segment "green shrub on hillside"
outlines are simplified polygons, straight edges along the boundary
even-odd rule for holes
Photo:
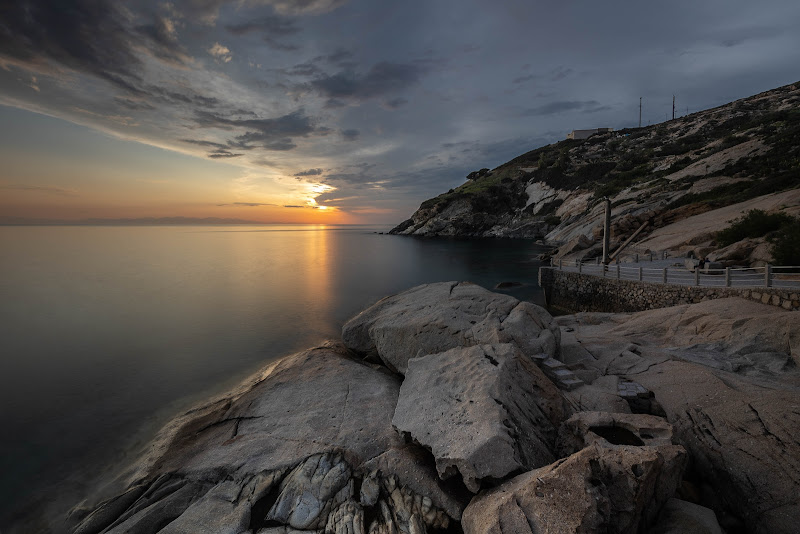
[[[770,233],[794,226],[798,226],[798,222],[795,218],[783,213],[767,213],[761,210],[754,209],[747,212],[745,216],[737,220],[729,227],[717,233],[716,238],[718,243],[722,246],[726,246],[747,238],[754,238],[763,237]]]
[[[783,227],[771,240],[773,245],[772,250],[773,259],[776,265],[793,266],[800,266],[800,219],[795,218],[794,222]]]

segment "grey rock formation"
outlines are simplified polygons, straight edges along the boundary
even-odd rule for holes
[[[350,467],[340,454],[323,453],[311,456],[296,467],[281,483],[279,497],[266,516],[267,520],[278,521],[298,529],[309,530],[323,528],[327,523],[329,513],[352,498],[353,490]],[[344,518],[337,515],[337,519],[341,522]]]
[[[500,479],[510,473],[542,466],[554,461],[553,449],[558,424],[569,415],[570,409],[559,391],[533,362],[511,343],[457,348],[440,353],[409,360],[392,425],[432,451],[440,477],[447,478],[460,473],[467,488],[476,493],[483,478]]]
[[[561,333],[545,310],[533,304],[519,301],[510,296],[497,294],[470,283],[445,282],[423,285],[381,300],[346,323],[343,328],[342,337],[347,347],[362,354],[378,356],[391,369],[404,375],[408,359],[443,352],[451,348],[485,344],[514,342],[527,356],[543,352],[551,356],[557,355]]]
[[[661,506],[674,492],[681,478],[687,457],[683,447],[672,445],[653,447],[621,446],[605,447],[595,443],[565,459],[550,465],[518,476],[492,490],[477,495],[464,511],[462,525],[466,534],[537,533],[580,533],[609,532],[632,534],[643,530],[652,524]]]
[[[285,523],[290,528],[324,530],[333,519],[335,533],[360,529],[358,508],[353,505],[354,489],[364,476],[379,468],[382,472],[371,475],[383,486],[388,480],[412,497],[419,495],[411,488],[422,488],[428,501],[427,514],[439,524],[448,519],[444,508],[458,520],[463,506],[446,491],[432,469],[425,467],[418,447],[405,444],[391,425],[400,385],[397,377],[352,359],[341,345],[327,345],[282,359],[233,394],[191,411],[166,427],[163,436],[153,444],[151,455],[137,464],[133,483],[116,497],[95,505],[92,513],[84,517],[74,515],[76,533],[121,532],[209,533],[254,531],[262,528],[268,518]],[[393,516],[406,514],[408,505],[397,511],[391,499],[385,504]],[[265,510],[262,503],[274,500],[274,506]],[[382,488],[379,495],[391,495]]]
[[[587,446],[597,442],[604,442],[617,445],[659,446],[672,444],[673,432],[673,427],[662,418],[643,414],[630,414],[586,411],[574,414],[560,426],[557,445],[559,455],[567,456]]]
[[[581,314],[558,321],[565,327],[573,328],[576,337],[593,355],[600,368],[618,359],[628,341],[639,345],[640,359],[631,366],[608,366],[622,371],[618,383],[637,383],[650,392],[674,428],[675,438],[690,453],[695,476],[709,484],[715,500],[700,503],[714,508],[723,527],[741,522],[752,532],[794,532],[800,521],[800,446],[795,436],[800,420],[796,407],[800,382],[800,374],[796,366],[800,344],[800,323],[795,312],[783,312],[772,307],[738,299],[720,299],[696,304],[629,314]]]

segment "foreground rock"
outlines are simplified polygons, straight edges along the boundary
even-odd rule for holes
[[[620,383],[636,383],[652,394],[674,428],[676,441],[684,446],[692,457],[690,477],[698,487],[697,498],[705,506],[714,508],[723,528],[756,532],[794,532],[800,521],[800,444],[796,436],[800,423],[800,373],[797,368],[800,343],[800,323],[796,312],[783,312],[771,307],[739,299],[719,299],[698,304],[629,314],[580,314],[559,319],[594,357],[593,365],[607,375],[593,383],[593,388],[608,385],[613,373]],[[582,394],[579,389],[573,392],[577,399]]]
[[[558,425],[569,413],[569,408],[560,392],[533,362],[511,344],[501,344],[456,348],[442,353],[409,360],[398,403],[392,423],[397,429],[432,451],[440,477],[444,479],[459,473],[470,492],[478,492],[482,479],[498,480],[511,473],[529,470],[555,461],[554,448]]]
[[[334,532],[356,532],[345,525],[361,522],[360,507],[375,510],[370,513],[392,528],[407,528],[412,520],[429,526],[446,524],[450,518],[459,519],[463,504],[443,489],[434,469],[419,459],[425,457],[414,445],[406,445],[390,425],[401,383],[395,376],[352,360],[341,345],[329,345],[281,359],[246,389],[195,411],[170,426],[178,430],[163,436],[153,447],[152,455],[140,464],[127,491],[100,504],[72,513],[73,531],[80,534],[138,532],[191,533],[254,532],[276,521],[298,529],[323,529],[330,523],[343,526]],[[369,477],[377,488],[363,505],[354,490]]]
[[[491,292],[474,284],[463,282],[446,282],[419,286],[400,294],[385,298],[346,323],[342,334],[344,342],[348,348],[362,354],[379,357],[390,369],[405,375],[408,359],[442,352],[454,348],[484,344],[513,343],[528,356],[544,353],[554,357],[559,351],[560,331],[545,310],[531,303],[519,301],[512,297]]]
[[[676,491],[686,459],[686,454],[682,447],[671,445],[655,447],[606,446],[596,443],[559,462],[518,476],[495,489],[477,496],[465,510],[462,525],[466,534],[537,533],[578,533],[611,532],[624,534],[642,532],[654,522],[660,508]]]
[[[305,532],[345,534],[419,534],[444,530],[474,532],[640,532],[650,528],[669,533],[693,523],[715,533],[707,507],[713,509],[726,531],[793,532],[800,519],[800,448],[794,434],[799,425],[797,403],[800,381],[793,357],[798,323],[778,312],[744,307],[733,313],[723,301],[632,315],[586,314],[557,319],[568,333],[562,357],[553,345],[560,336],[555,322],[540,308],[466,284],[425,285],[384,300],[348,323],[344,336],[358,354],[335,342],[279,360],[244,386],[173,421],[110,498],[76,507],[68,523],[72,533],[187,533],[271,534]],[[561,365],[591,384],[561,391],[539,367],[551,369]],[[673,501],[660,517],[659,510],[681,487],[679,496],[701,506]],[[588,406],[608,406],[608,411],[572,412]],[[681,481],[688,452],[691,458],[685,480]],[[738,358],[752,363],[728,365]]]

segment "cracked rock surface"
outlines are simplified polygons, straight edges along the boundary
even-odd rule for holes
[[[543,353],[553,356],[558,353],[560,341],[560,331],[546,310],[527,302],[521,302],[512,297],[491,292],[479,286],[466,282],[445,282],[419,286],[399,294],[381,300],[346,323],[342,335],[345,345],[356,352],[379,357],[389,368],[401,374],[405,374],[409,359],[442,352],[457,347],[465,347],[482,344],[513,343],[528,356]]]
[[[606,532],[633,534],[643,531],[653,522],[661,506],[674,492],[679,482],[687,457],[683,447],[672,445],[653,447],[625,446],[606,446],[595,443],[561,461],[520,475],[497,487],[475,497],[464,512],[462,525],[466,534],[535,534],[543,532],[556,534]]]
[[[659,408],[674,427],[674,439],[685,447],[691,456],[694,475],[714,498],[707,500],[706,505],[713,505],[723,527],[761,533],[795,532],[800,521],[800,441],[796,432],[800,425],[800,372],[796,366],[800,356],[800,321],[796,312],[783,312],[772,307],[737,298],[731,298],[629,314],[579,314],[557,318],[562,327],[573,329],[576,339],[594,356],[597,368],[608,367],[602,372],[617,372],[599,378],[591,385],[610,394],[618,384],[633,381],[652,392]],[[640,358],[622,366],[620,355],[634,346]],[[570,393],[581,401],[584,387]]]
[[[511,343],[456,348],[440,353],[409,360],[392,423],[397,429],[432,451],[440,478],[446,478],[459,473],[470,492],[479,492],[481,478],[499,479],[511,473],[532,469],[551,463],[556,459],[553,452],[558,425],[569,415],[570,409],[560,392],[533,362]]]
[[[342,345],[330,344],[284,358],[237,392],[191,411],[166,427],[162,436],[153,444],[150,455],[137,464],[129,486],[114,497],[91,506],[88,514],[77,509],[71,516],[71,530],[78,534],[138,532],[239,534],[273,528],[315,530],[343,533],[368,532],[354,495],[363,478],[374,470],[371,509],[383,502],[392,518],[391,528],[409,524],[412,510],[419,510],[421,524],[447,522],[448,512],[457,520],[464,506],[444,489],[434,470],[425,467],[424,456],[414,445],[406,445],[391,425],[401,381],[394,375],[352,359]],[[426,509],[406,504],[407,497],[423,499],[413,488],[425,490]],[[392,500],[387,479],[403,494],[399,501]]]

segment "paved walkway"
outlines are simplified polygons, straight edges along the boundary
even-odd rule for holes
[[[560,269],[568,272],[579,272],[588,275],[619,279],[704,287],[764,287],[800,289],[800,272],[789,273],[789,268],[771,267],[770,286],[766,286],[766,268],[732,269],[728,271],[729,281],[726,279],[726,269],[695,273],[684,266],[682,258],[668,258],[659,260],[648,261],[647,259],[638,263],[624,262],[617,264],[609,264],[605,273],[602,265],[584,263],[579,267],[573,262],[562,262]],[[559,269],[559,264],[557,259],[553,268]],[[800,271],[800,268],[794,267],[794,271]]]

